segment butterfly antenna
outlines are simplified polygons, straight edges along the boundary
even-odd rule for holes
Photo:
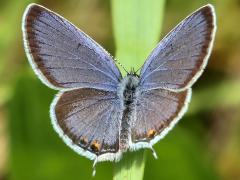
[[[115,59],[113,60],[116,62],[128,75],[129,73],[122,64]]]
[[[142,70],[143,65],[142,65],[135,71],[136,75],[137,73],[141,68]]]

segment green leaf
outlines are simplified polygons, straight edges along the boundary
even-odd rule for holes
[[[134,0],[112,0],[112,11],[113,23],[114,35],[116,43],[116,57],[118,61],[122,63],[125,68],[130,69],[131,66],[137,68],[141,67],[145,60],[152,50],[156,45],[159,40],[163,16],[164,0],[140,0],[142,1]]]
[[[132,66],[136,69],[140,68],[151,51],[156,45],[159,40],[163,15],[164,4],[164,0],[112,0],[112,11],[113,23],[114,35],[116,43],[116,57],[119,62],[129,71]],[[138,152],[124,154],[124,158],[120,162],[115,165],[114,170],[114,180],[131,179],[136,179],[138,180],[143,179],[145,160],[145,154],[143,150]],[[123,74],[127,72],[122,72]]]

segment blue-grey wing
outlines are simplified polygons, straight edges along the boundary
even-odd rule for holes
[[[207,63],[211,50],[214,38],[216,28],[215,21],[215,15],[214,8],[210,5],[206,5],[193,13],[185,19],[179,24],[164,38],[160,42],[147,59],[141,71],[140,76],[140,85],[142,88],[147,90],[159,88],[175,90],[183,90],[189,88],[196,80],[202,73]]]
[[[24,42],[25,48],[29,61],[38,77],[48,86],[55,89],[67,89],[87,87],[109,90],[116,90],[121,75],[111,56],[98,44],[84,33],[64,18],[49,10],[41,6],[35,4],[31,4],[27,8],[24,14],[22,27],[24,38]]]
[[[66,144],[76,151],[76,152],[89,158],[90,159],[94,159],[98,156],[98,161],[111,160],[118,158],[119,150],[119,136],[120,122],[122,115],[120,101],[117,95],[117,93],[109,91],[100,90],[89,88],[78,89],[64,92],[62,92],[56,97],[51,106],[51,115],[52,123],[54,127],[58,134],[62,137]]]
[[[139,91],[136,100],[134,121],[131,132],[132,146],[131,144],[130,148],[135,149],[146,147],[150,147],[158,141],[168,133],[183,115],[186,111],[191,97],[191,89],[186,90],[181,92],[175,92],[163,89],[155,89],[148,91]]]

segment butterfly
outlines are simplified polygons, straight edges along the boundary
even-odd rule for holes
[[[86,34],[61,16],[37,4],[30,4],[26,9],[23,16],[22,27],[25,51],[32,69],[43,83],[51,88],[59,91],[52,103],[50,109],[51,122],[55,130],[67,145],[79,154],[97,162],[104,161],[117,161],[128,150],[133,151],[143,148],[148,148],[152,150],[154,155],[153,145],[166,135],[186,112],[191,96],[191,87],[200,76],[205,68],[212,49],[216,28],[215,8],[209,4],[202,7],[194,12],[177,25],[174,29],[163,38],[147,58],[138,75],[133,69],[123,78],[111,55]]]

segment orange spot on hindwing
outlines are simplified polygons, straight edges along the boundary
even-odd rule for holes
[[[147,133],[147,137],[149,138],[153,138],[155,136],[156,132],[154,129],[150,129]]]
[[[80,139],[80,144],[85,145],[87,144],[87,139],[83,137]]]
[[[99,152],[100,150],[100,146],[101,146],[99,142],[95,140],[96,141],[93,141],[90,147],[94,152]]]

